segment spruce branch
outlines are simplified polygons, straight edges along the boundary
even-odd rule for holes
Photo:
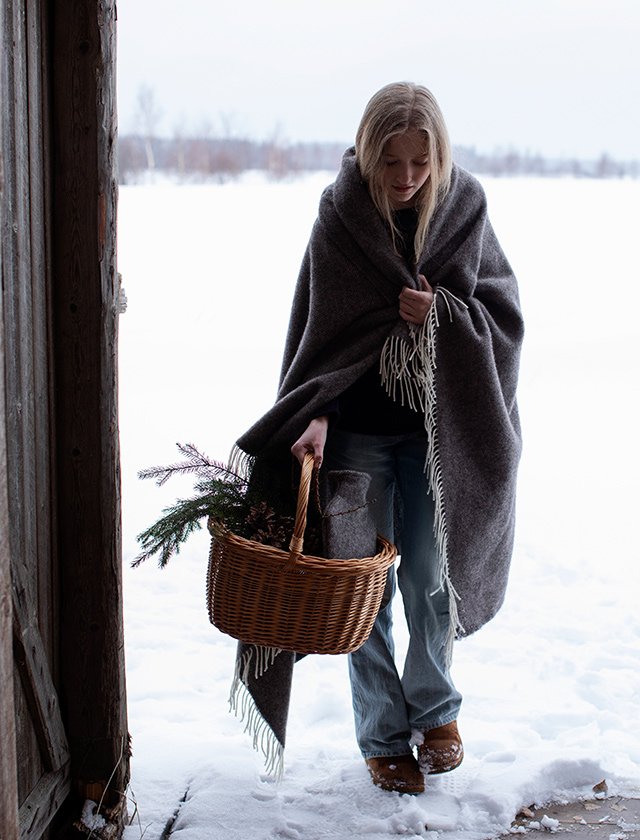
[[[209,517],[214,538],[221,538],[228,531],[262,543],[279,547],[285,546],[293,531],[294,521],[292,517],[278,514],[261,499],[264,483],[254,482],[249,486],[248,479],[221,462],[212,460],[191,444],[177,445],[185,460],[164,466],[152,467],[138,472],[141,479],[153,478],[159,487],[174,475],[195,474],[194,497],[179,499],[172,505],[164,509],[160,518],[136,538],[143,549],[131,564],[135,568],[150,557],[157,556],[159,568],[164,568],[171,557],[179,552],[181,546],[194,531],[201,530],[201,520]]]
[[[232,482],[237,482],[241,484],[246,484],[246,480],[230,469],[227,465],[222,462],[211,459],[199,450],[192,444],[183,444],[177,443],[178,450],[185,456],[186,460],[163,466],[157,466],[140,470],[137,476],[141,479],[155,479],[158,486],[163,486],[172,476],[179,475],[195,474],[206,480],[218,478],[224,478]]]
[[[193,532],[201,529],[201,520],[206,517],[210,517],[228,527],[237,526],[246,517],[244,497],[239,488],[220,479],[214,479],[200,485],[203,494],[189,499],[180,499],[174,504],[164,509],[163,514],[153,525],[138,535],[137,539],[143,550],[133,562],[132,567],[136,567],[154,555],[158,555],[158,566],[163,569],[171,557],[179,552],[181,546]]]
[[[201,528],[200,518],[207,512],[201,510],[197,510],[197,517],[193,517],[193,506],[187,506],[185,502],[180,502],[174,506],[163,510],[165,514],[151,527],[139,534],[137,538],[144,549],[131,564],[133,569],[155,554],[159,554],[158,561],[158,566],[163,569],[172,555],[179,552],[181,544],[195,531]],[[190,518],[184,518],[189,507]]]

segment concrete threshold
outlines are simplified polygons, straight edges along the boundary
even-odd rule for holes
[[[511,827],[511,835],[526,834],[533,838],[537,835],[564,832],[570,832],[574,840],[640,840],[640,799],[628,799],[618,796],[612,796],[581,801],[576,803],[562,804],[553,803],[541,808],[525,808],[518,814]]]

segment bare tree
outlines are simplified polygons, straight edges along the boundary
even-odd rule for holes
[[[275,127],[271,136],[268,140],[265,146],[266,156],[266,169],[271,179],[278,180],[283,180],[291,171],[291,164],[289,152],[289,145],[285,138],[282,126],[279,122]]]
[[[214,164],[212,157],[212,140],[214,133],[214,129],[210,118],[206,117],[201,120],[196,136],[192,138],[189,149],[189,153],[188,166],[191,171],[199,174],[202,179],[206,180],[213,170]]]
[[[170,148],[170,165],[174,165],[181,181],[184,179],[186,172],[186,140],[184,126],[184,118],[174,124],[173,135],[173,139]]]
[[[137,121],[140,128],[140,133],[144,141],[147,164],[148,170],[155,170],[154,141],[157,135],[157,131],[162,115],[162,111],[157,103],[154,90],[150,87],[146,85],[141,85],[138,92],[137,101]]]

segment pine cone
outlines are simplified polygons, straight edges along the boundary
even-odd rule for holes
[[[274,510],[263,501],[251,507],[245,521],[247,525],[253,532],[249,539],[278,548],[284,548],[293,529],[293,518],[277,516]]]

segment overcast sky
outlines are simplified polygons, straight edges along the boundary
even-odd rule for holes
[[[454,142],[487,151],[509,147],[552,155],[592,157],[605,152],[622,159],[640,158],[640,1],[632,0],[438,0],[223,0],[122,0],[118,5],[119,130],[124,134],[137,129],[136,102],[142,85],[152,89],[162,114],[160,133],[171,136],[178,126],[195,131],[208,123],[216,131],[224,118],[236,133],[261,140],[277,133],[288,140],[353,142],[360,116],[371,94],[388,82],[408,79],[428,86],[440,102]]]

